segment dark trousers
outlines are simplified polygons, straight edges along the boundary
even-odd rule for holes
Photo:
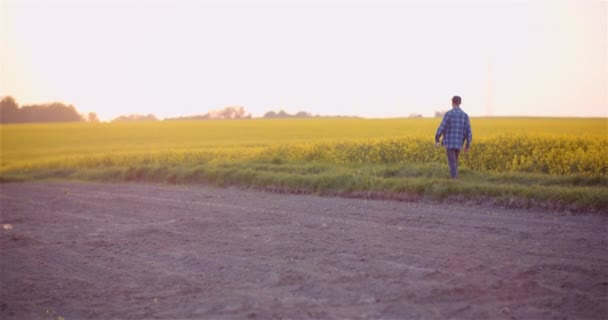
[[[459,149],[447,149],[447,153],[448,163],[450,171],[451,177],[453,179],[458,177],[458,159],[460,151]]]

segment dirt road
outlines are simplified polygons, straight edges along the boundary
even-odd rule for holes
[[[0,249],[0,319],[82,319],[109,318],[132,319],[148,318],[245,319],[334,319],[338,318],[367,319],[604,319],[608,318],[608,216],[570,215],[506,210],[484,207],[328,198],[193,186],[63,183],[1,184]]]

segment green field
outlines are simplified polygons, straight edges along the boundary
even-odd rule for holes
[[[166,183],[205,183],[223,186],[233,185],[279,191],[396,199],[430,199],[442,201],[489,202],[518,207],[540,207],[573,210],[608,211],[608,119],[515,118],[472,118],[473,144],[471,152],[461,157],[461,180],[450,182],[444,150],[434,148],[433,137],[441,119],[315,119],[207,121],[172,121],[88,124],[82,123],[1,125],[1,154],[0,177],[3,181],[26,181],[44,179],[74,179],[113,182],[132,181]]]

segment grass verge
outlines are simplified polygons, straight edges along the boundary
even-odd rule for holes
[[[32,181],[54,179],[70,179],[107,182],[137,182],[183,184],[206,184],[223,187],[234,186],[278,192],[314,194],[318,195],[411,201],[427,200],[431,201],[488,204],[516,208],[542,209],[563,211],[608,213],[608,177],[601,176],[476,172],[462,168],[460,180],[454,181],[447,178],[447,167],[437,164],[350,165],[339,165],[316,162],[283,161],[279,158],[263,160],[230,161],[226,162],[212,161],[188,166],[165,164],[156,164],[133,166],[110,166],[74,169],[66,168],[20,170],[0,173],[0,182]]]

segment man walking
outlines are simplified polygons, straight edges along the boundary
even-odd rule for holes
[[[435,138],[436,147],[440,146],[440,139],[443,135],[442,145],[446,146],[449,169],[450,169],[451,178],[454,179],[458,177],[458,158],[463,144],[465,144],[464,152],[468,152],[472,141],[472,134],[469,117],[465,112],[460,109],[461,100],[461,96],[454,96],[452,99],[452,109],[445,114],[441,123],[436,133]]]

